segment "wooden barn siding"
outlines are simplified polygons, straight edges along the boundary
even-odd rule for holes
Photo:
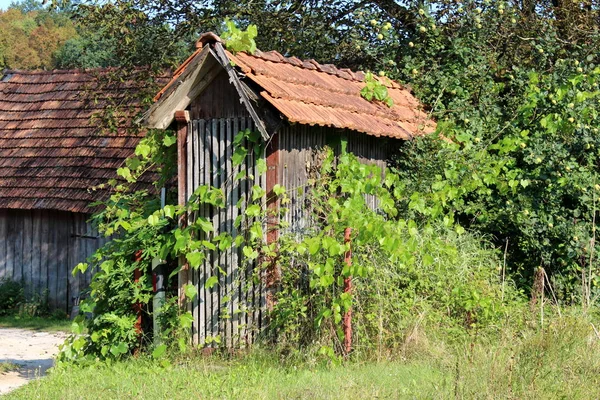
[[[248,117],[249,115],[243,104],[238,100],[239,96],[233,85],[229,81],[229,76],[224,69],[213,81],[190,105],[190,116],[191,120],[207,120],[213,118],[225,118]]]
[[[246,267],[238,265],[242,249],[235,247],[225,251],[213,251],[203,265],[197,270],[192,270],[192,280],[199,292],[192,302],[192,313],[194,320],[192,329],[194,343],[212,345],[211,338],[219,337],[222,344],[228,347],[239,347],[253,342],[256,334],[261,328],[265,300],[261,280],[252,280],[252,266]],[[228,232],[234,236],[237,234],[234,222],[238,215],[243,215],[253,183],[234,179],[242,167],[247,174],[257,176],[257,184],[265,187],[265,178],[257,173],[254,157],[249,157],[244,165],[233,168],[231,158],[234,150],[232,145],[233,139],[239,131],[253,127],[251,118],[222,118],[224,119],[193,120],[188,134],[187,149],[188,164],[187,171],[187,194],[188,198],[198,186],[207,184],[222,188],[226,196],[226,207],[220,210],[208,206],[200,208],[199,214],[211,219],[216,233]],[[219,276],[219,284],[210,289],[205,288],[206,279],[214,275]],[[242,199],[242,208],[237,208],[238,199]],[[191,215],[190,221],[196,217]]]
[[[388,147],[387,139],[375,137],[350,131],[341,131],[325,127],[301,125],[298,124],[281,129],[279,141],[280,151],[279,177],[281,185],[287,189],[290,202],[287,206],[289,210],[285,217],[288,226],[286,231],[295,234],[301,235],[308,229],[310,224],[306,217],[307,207],[306,203],[307,183],[311,169],[319,169],[318,151],[327,145],[336,146],[343,134],[348,140],[347,151],[353,153],[363,162],[371,164],[376,164],[385,171]],[[377,207],[375,199],[369,195],[366,200],[372,209]],[[339,147],[333,149],[339,152]]]
[[[97,229],[87,222],[89,216],[85,214],[46,210],[22,210],[0,209],[0,279],[9,279],[25,282],[25,294],[28,299],[40,299],[47,294],[50,309],[69,312],[72,305],[72,298],[79,295],[80,291],[88,287],[91,280],[92,271],[72,277],[71,271],[78,263],[82,262],[107,240],[98,237]]]

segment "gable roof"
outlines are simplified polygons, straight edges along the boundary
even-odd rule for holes
[[[109,74],[111,70],[64,70],[60,71],[5,71],[0,77],[0,208],[21,209],[50,209],[75,212],[91,212],[90,203],[109,194],[103,191],[90,192],[91,188],[116,177],[116,170],[133,151],[141,137],[125,127],[130,126],[131,117],[140,110],[140,103],[127,96],[141,85],[133,80],[109,84],[99,83],[99,76]],[[117,106],[126,112],[117,121],[116,130],[107,133],[105,120],[92,118],[106,108]]]
[[[303,61],[294,57],[285,57],[275,51],[267,52],[258,51],[252,55],[241,52],[234,55],[227,51],[222,50],[221,39],[213,34],[204,34],[198,42],[197,50],[176,72],[172,81],[155,96],[157,101],[148,114],[147,123],[152,127],[165,128],[165,122],[158,125],[152,114],[159,114],[158,110],[168,102],[165,98],[174,94],[183,83],[192,70],[200,71],[210,54],[219,61],[222,67],[234,69],[247,90],[251,85],[258,94],[272,106],[289,122],[311,125],[329,126],[361,132],[371,135],[407,139],[435,131],[435,122],[424,113],[420,104],[407,88],[387,78],[375,78],[387,87],[389,95],[394,101],[392,108],[380,103],[367,101],[359,94],[364,86],[364,73],[338,68],[330,64],[322,65],[313,60]],[[187,107],[193,96],[188,95],[186,99],[178,104],[180,110]],[[196,76],[197,80],[207,77],[208,68]],[[218,51],[222,51],[223,56],[219,57]],[[186,97],[182,92],[178,98]],[[206,49],[213,47],[215,51]]]

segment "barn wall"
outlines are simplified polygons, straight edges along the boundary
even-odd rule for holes
[[[253,342],[256,334],[261,329],[265,300],[262,288],[262,279],[253,279],[254,266],[239,265],[238,261],[241,257],[241,248],[234,247],[225,251],[215,250],[198,270],[192,270],[192,282],[197,285],[198,295],[192,300],[192,314],[194,319],[192,329],[194,343],[213,345],[212,338],[219,337],[221,343],[229,347],[236,347]],[[227,232],[236,237],[237,231],[234,222],[238,216],[244,214],[251,187],[256,184],[265,186],[265,177],[257,172],[254,157],[249,156],[244,164],[234,168],[231,159],[234,150],[232,144],[234,136],[241,130],[254,128],[251,119],[242,117],[206,120],[195,120],[191,122],[187,140],[187,199],[199,185],[207,185],[222,188],[226,196],[226,207],[219,209],[207,206],[200,206],[199,215],[211,220],[216,233]],[[205,281],[212,276],[219,276],[219,285],[205,289]],[[253,175],[256,179],[236,179],[237,174],[243,169],[248,177]],[[195,220],[197,216],[192,214],[190,221]],[[241,207],[236,206],[241,200]]]
[[[193,324],[191,333],[195,344],[213,345],[213,338],[218,337],[220,343],[230,347],[237,347],[253,342],[264,323],[266,301],[263,275],[254,275],[254,265],[238,265],[242,257],[241,249],[235,247],[224,251],[214,250],[201,267],[192,271],[192,281],[199,293],[192,301]],[[231,159],[234,150],[233,139],[240,130],[253,129],[252,119],[244,116],[215,119],[195,119],[190,122],[187,139],[187,172],[186,195],[188,199],[199,186],[206,185],[222,188],[226,198],[226,206],[222,209],[202,205],[197,214],[190,216],[190,223],[200,215],[211,220],[216,234],[227,232],[234,237],[238,234],[234,222],[237,217],[244,214],[252,186],[256,184],[266,189],[266,176],[258,174],[255,157],[249,155],[243,166],[234,168]],[[304,217],[305,187],[313,169],[318,168],[318,150],[327,145],[339,148],[340,139],[343,134],[348,140],[348,149],[364,161],[385,167],[386,146],[381,139],[355,133],[323,128],[297,125],[284,128],[279,134],[279,183],[287,188],[291,199],[290,210],[287,215],[290,231],[300,233],[309,226]],[[219,276],[219,284],[211,288],[205,288],[205,281],[212,276]],[[242,169],[255,179],[235,179]]]
[[[190,105],[189,110],[191,119],[196,120],[216,118],[223,118],[246,117],[249,115],[243,104],[239,100],[239,96],[235,88],[229,81],[229,76],[224,69],[213,81]]]
[[[353,153],[363,162],[371,164],[376,164],[385,171],[388,147],[387,139],[374,137],[369,135],[323,127],[302,125],[298,124],[282,128],[279,139],[280,157],[279,172],[280,184],[286,188],[291,201],[288,205],[289,210],[285,217],[288,226],[287,231],[292,233],[301,234],[310,226],[306,218],[306,199],[307,181],[312,175],[314,179],[316,171],[320,168],[319,151],[326,146],[332,147],[334,151],[339,152],[341,137],[347,139],[347,151]],[[376,208],[376,203],[373,198],[367,197],[370,207]]]
[[[96,229],[86,221],[90,217],[85,214],[46,210],[24,210],[0,209],[0,279],[10,279],[24,282],[27,299],[42,298],[47,295],[49,304],[52,310],[62,310],[69,313],[72,303],[72,298],[79,295],[80,291],[88,287],[91,279],[91,270],[73,277],[71,272],[78,263],[83,261],[105,242],[105,238],[100,238]]]

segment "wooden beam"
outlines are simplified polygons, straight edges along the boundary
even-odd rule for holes
[[[266,179],[267,213],[267,231],[266,236],[267,244],[277,246],[277,242],[279,238],[279,200],[273,189],[279,182],[279,165],[280,161],[279,140],[279,133],[275,133],[271,138],[266,147],[266,160],[267,166]],[[278,263],[278,255],[270,256],[269,265],[266,271],[266,303],[268,310],[272,310],[276,303],[276,294],[280,280],[280,273]]]
[[[144,125],[150,128],[161,129],[167,129],[174,120],[173,110],[185,110],[189,105],[216,77],[222,69],[220,62],[218,62],[207,47],[207,48],[198,54],[195,58],[187,67],[180,77],[170,84],[169,88],[151,108],[143,118]]]
[[[244,89],[235,69],[231,66],[231,61],[227,56],[221,42],[214,43],[214,48],[216,53],[215,58],[220,61],[220,62],[227,72],[231,82],[234,86],[240,97],[240,101],[244,104],[247,110],[254,121],[255,125],[261,134],[263,140],[268,141],[269,137],[264,121],[259,116],[257,112],[252,105],[248,96]]]
[[[187,191],[187,146],[189,123],[190,119],[188,110],[184,110],[175,111],[174,116],[177,126],[177,144],[178,166],[178,205],[185,206],[188,200]],[[178,293],[179,305],[182,306],[186,305],[185,299],[184,286],[190,282],[189,265],[184,257],[180,256],[179,262],[180,270],[178,276]],[[187,224],[187,215],[181,215],[179,221],[179,225],[184,228]]]

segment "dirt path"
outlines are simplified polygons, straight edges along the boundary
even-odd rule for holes
[[[0,374],[0,395],[4,394],[22,385],[26,384],[29,380],[37,378],[43,375],[53,364],[53,358],[58,352],[58,345],[62,343],[68,334],[64,333],[56,333],[38,332],[24,329],[6,328],[0,328],[0,362],[7,362],[15,364],[19,366],[18,371],[14,371],[3,374]]]

